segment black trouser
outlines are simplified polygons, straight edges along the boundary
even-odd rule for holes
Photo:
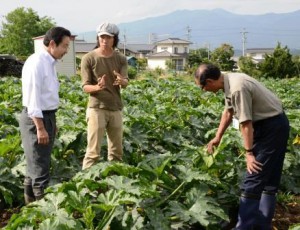
[[[21,114],[20,121],[20,127],[22,142],[26,159],[26,173],[24,183],[25,186],[32,186],[34,194],[37,197],[43,195],[44,188],[48,185],[50,178],[50,169],[51,153],[53,146],[55,136],[56,128],[56,122],[55,111],[50,111],[43,112],[43,121],[45,128],[48,133],[50,141],[48,145],[44,145],[38,144],[37,135],[37,130],[35,125],[32,119],[28,116],[26,107],[24,108]]]

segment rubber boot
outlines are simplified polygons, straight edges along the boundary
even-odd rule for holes
[[[36,200],[42,200],[40,199],[44,198],[45,195],[43,194],[44,195],[36,196]]]
[[[44,192],[44,188],[36,187],[34,187],[33,190],[34,195],[36,199],[36,200],[40,200],[45,196]]]
[[[241,198],[240,196],[240,203],[238,217],[238,221],[235,228],[237,230],[251,230],[256,222],[258,216],[260,200],[258,199],[251,198],[247,198],[242,196]]]
[[[274,216],[276,205],[276,195],[273,193],[269,193],[263,192],[261,198],[259,208],[260,212],[260,216],[258,224],[257,225],[261,228],[259,229],[267,230],[271,230],[272,228],[272,220]]]
[[[36,199],[34,195],[32,186],[30,185],[24,185],[24,197],[25,203],[26,205],[30,203],[35,201]]]

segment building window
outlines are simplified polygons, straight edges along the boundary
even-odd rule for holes
[[[174,47],[174,53],[177,54],[178,52],[178,47]]]
[[[188,53],[188,47],[184,47],[184,53]]]
[[[184,70],[183,61],[183,59],[173,59],[172,61],[175,68],[175,70],[180,71]]]

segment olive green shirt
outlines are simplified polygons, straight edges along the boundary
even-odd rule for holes
[[[91,93],[89,97],[88,106],[90,108],[101,108],[114,111],[121,110],[123,109],[123,104],[121,98],[120,87],[112,84],[116,80],[116,76],[113,73],[114,70],[122,75],[123,77],[128,78],[128,74],[127,61],[126,57],[122,54],[116,51],[109,57],[101,56],[94,50],[83,56],[81,63],[81,70],[82,86],[89,85],[95,85],[98,83],[98,79],[102,77],[105,73],[106,76],[105,89],[95,93]]]
[[[234,117],[239,120],[239,123],[241,123],[248,120],[252,120],[253,122],[265,119],[271,117],[275,116],[283,112],[282,104],[278,97],[261,83],[255,79],[245,74],[241,73],[230,73],[228,74],[223,74],[224,78],[224,82],[225,104],[227,109],[232,108],[234,112]]]

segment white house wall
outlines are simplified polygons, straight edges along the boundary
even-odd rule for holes
[[[160,68],[165,70],[166,68],[166,63],[165,65],[166,59],[148,59],[148,67],[149,69],[153,69]]]
[[[171,53],[175,53],[175,49],[177,46],[177,53],[185,53],[186,50],[188,54],[188,51],[189,53],[188,46],[184,45],[172,45],[174,46],[166,45],[161,45],[157,47],[157,52],[161,52],[166,50],[167,51]]]
[[[68,76],[68,77],[76,75],[76,62],[75,57],[74,42],[70,43],[70,48],[67,54],[64,55],[62,59],[58,60],[57,67],[56,67],[59,74]],[[73,48],[73,52],[72,50]]]

